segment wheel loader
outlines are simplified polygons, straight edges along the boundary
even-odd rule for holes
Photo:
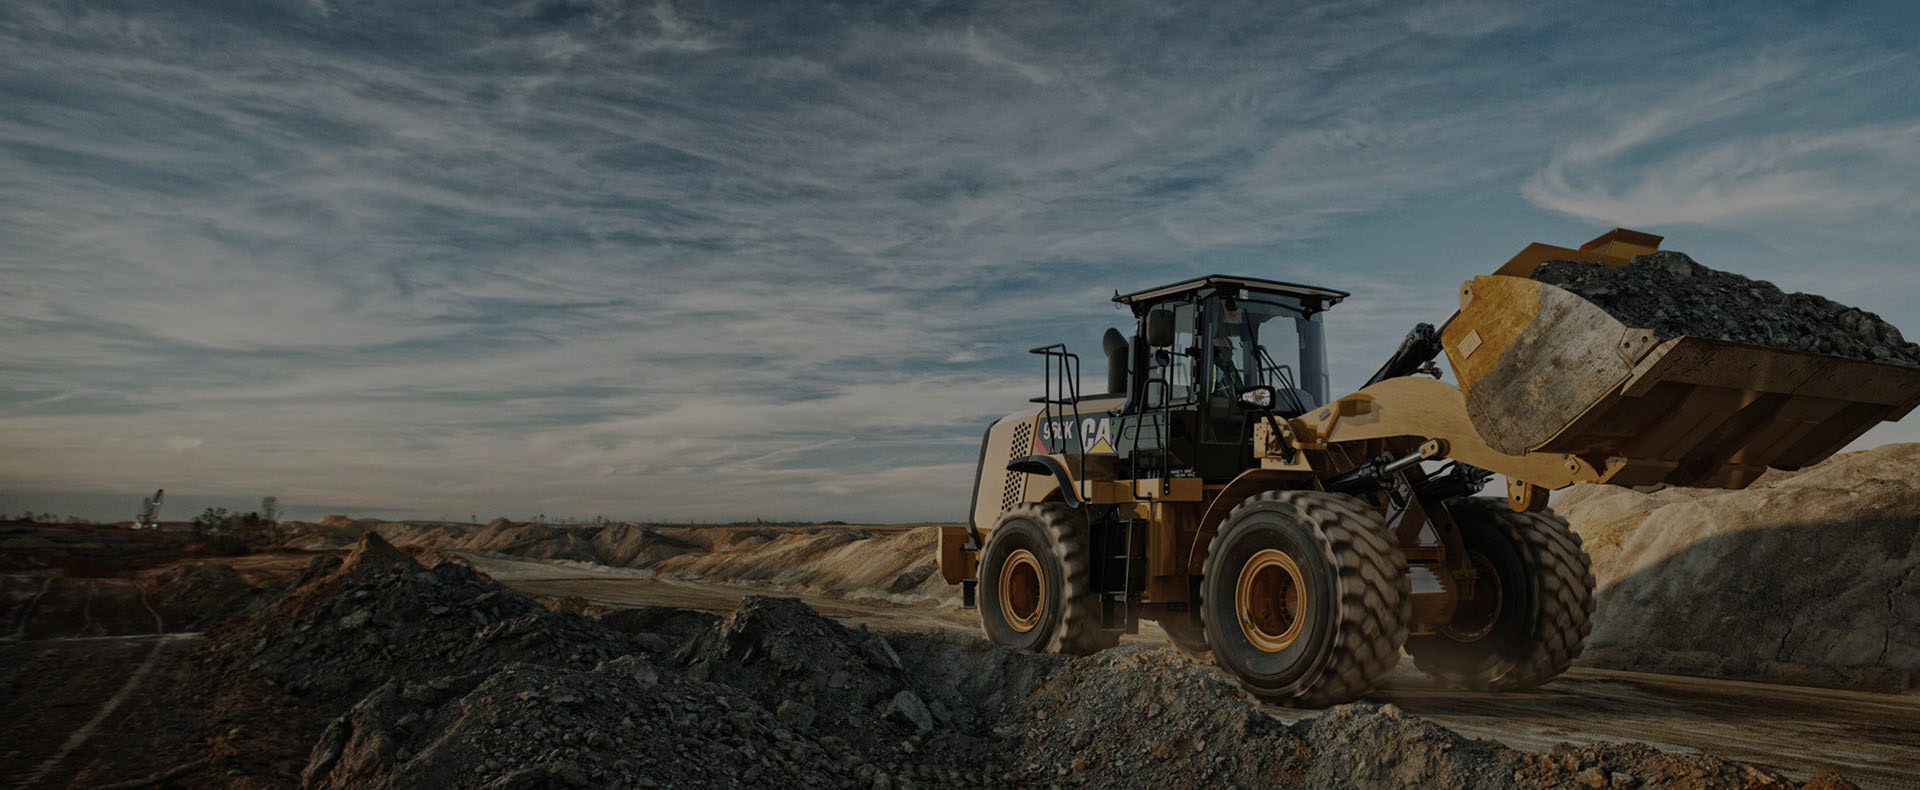
[[[1573,250],[1538,243],[1459,289],[1459,310],[1439,328],[1419,324],[1360,390],[1331,398],[1323,316],[1351,294],[1330,288],[1216,274],[1114,297],[1134,316],[1132,331],[1107,330],[1105,392],[1082,393],[1078,356],[1059,345],[1036,348],[1045,380],[1031,406],[992,423],[983,438],[969,523],[941,528],[938,567],[999,645],[1081,655],[1113,645],[1145,619],[1157,622],[1175,648],[1194,660],[1214,663],[1255,699],[1310,708],[1356,699],[1407,652],[1421,670],[1451,685],[1496,691],[1536,687],[1566,670],[1582,649],[1594,603],[1594,578],[1578,535],[1547,507],[1549,492],[1576,483],[1742,488],[1770,467],[1793,469],[1823,460],[1882,420],[1897,420],[1920,404],[1920,369],[1687,336],[1663,338],[1620,321],[1574,293],[1527,278],[1544,261],[1571,260],[1620,266],[1659,247],[1661,237],[1618,228]],[[1496,474],[1505,477],[1506,496],[1478,496]],[[1435,360],[1444,352],[1458,386],[1444,383]]]

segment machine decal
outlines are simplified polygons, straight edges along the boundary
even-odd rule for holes
[[[1112,416],[1080,416],[1077,421],[1073,414],[1039,419],[1034,442],[1035,454],[1083,452],[1092,455],[1115,455],[1112,443]]]

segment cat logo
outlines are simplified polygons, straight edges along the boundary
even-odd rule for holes
[[[1083,417],[1076,422],[1074,416],[1069,415],[1050,419],[1042,418],[1038,423],[1034,441],[1033,454],[1065,453],[1080,452],[1090,455],[1116,455],[1112,442],[1112,420],[1111,416],[1093,417]]]

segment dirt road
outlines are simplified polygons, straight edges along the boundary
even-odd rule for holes
[[[1702,752],[1774,768],[1803,781],[1821,766],[1833,766],[1862,787],[1920,788],[1920,697],[1619,671],[1575,668],[1540,690],[1528,693],[1485,693],[1436,688],[1408,662],[1402,662],[1372,699],[1391,702],[1469,736],[1495,739],[1517,748],[1541,750],[1556,742],[1634,741],[1665,750]],[[1280,710],[1281,719],[1300,716],[1296,712]]]
[[[1436,688],[1405,661],[1369,699],[1392,703],[1471,737],[1495,739],[1517,748],[1540,750],[1558,742],[1633,741],[1668,750],[1701,752],[1771,767],[1804,781],[1822,766],[1834,766],[1863,788],[1920,788],[1920,697],[1577,668],[1537,692],[1491,694]],[[573,596],[610,606],[664,605],[720,612],[731,610],[744,595],[768,592],[763,589],[660,579],[647,572],[564,564],[509,560],[473,555],[468,560],[506,586],[537,596]],[[882,629],[943,628],[975,632],[974,613],[933,606],[912,607],[879,602],[853,602],[791,592],[829,616]],[[1272,708],[1274,716],[1291,722],[1316,712]],[[1128,640],[1159,641],[1158,629],[1143,623],[1142,634]]]

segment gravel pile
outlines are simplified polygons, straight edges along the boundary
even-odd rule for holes
[[[1056,782],[1097,787],[1152,788],[1190,786],[1294,787],[1303,779],[1309,763],[1309,747],[1282,724],[1249,704],[1219,675],[1164,648],[1122,646],[1073,662],[1054,674],[997,730],[1016,751],[1016,772],[1004,778],[1009,785]]]
[[[193,631],[212,625],[244,610],[254,601],[259,591],[248,584],[229,566],[212,563],[199,563],[167,569],[154,578],[156,589],[153,598],[159,602],[157,609],[165,611],[164,630]]]
[[[1005,750],[993,744],[990,728],[1052,669],[1067,662],[1063,657],[1017,653],[972,639],[970,644],[934,635],[895,635],[901,644],[862,628],[850,628],[822,615],[796,599],[750,596],[730,615],[679,649],[671,659],[690,679],[724,685],[746,693],[796,731],[836,732],[865,773],[860,778],[877,786],[918,779],[973,786],[993,784]]]
[[[1470,739],[1390,705],[1359,703],[1338,706],[1287,726],[1246,702],[1212,670],[1185,661],[1167,648],[1124,646],[1072,662],[1054,674],[995,731],[1006,736],[1016,767],[1002,778],[1004,786],[1060,785],[1148,790],[1193,786],[1339,788],[1469,787],[1480,788],[1687,788],[1691,790],[1801,787],[1781,776],[1750,766],[1701,755],[1665,753],[1641,744],[1561,745],[1543,753],[1522,752],[1492,741]],[[1836,775],[1823,772],[1804,787],[1834,789],[1852,787]]]
[[[580,615],[552,612],[527,597],[508,592],[459,565],[445,562],[427,571],[370,532],[342,568],[326,576],[295,588],[219,637],[221,650],[232,664],[266,678],[290,694],[312,701],[357,699],[391,680],[422,682],[446,675],[483,673],[516,661],[587,669],[616,656],[647,652],[635,639]],[[327,567],[323,564],[310,568],[304,579]]]
[[[453,564],[424,569],[370,535],[343,566],[316,565],[297,587],[215,636],[219,655],[328,711],[299,778],[311,788],[473,787],[482,788],[778,787],[797,788],[1270,786],[1327,788],[1428,786],[1753,788],[1794,786],[1749,766],[1623,744],[1531,754],[1464,737],[1388,706],[1350,704],[1289,725],[1246,702],[1214,672],[1161,647],[1127,646],[1080,659],[1016,653],[961,634],[880,634],[843,626],[793,599],[750,597],[724,619],[657,607],[595,619],[549,610]]]
[[[1906,342],[1899,330],[1872,313],[1843,305],[1818,295],[1784,292],[1770,283],[1708,268],[1680,252],[1661,251],[1634,258],[1627,267],[1572,261],[1551,261],[1537,268],[1530,278],[1576,293],[1630,327],[1651,330],[1663,340],[1683,335],[1920,367],[1920,344]]]
[[[782,709],[782,715],[797,727],[856,728],[877,717],[923,734],[936,728],[972,730],[983,716],[998,715],[998,710],[982,710],[938,676],[928,677],[912,670],[885,636],[849,628],[821,615],[797,599],[750,596],[730,615],[680,649],[673,657],[690,678],[724,684],[745,691],[766,706]]]
[[[669,653],[674,646],[688,641],[712,628],[719,618],[711,613],[660,606],[644,606],[632,609],[616,609],[595,614],[594,618],[607,627],[634,637],[648,652]]]
[[[641,657],[625,656],[585,670],[529,664],[510,664],[473,685],[452,680],[438,685],[388,683],[326,729],[302,777],[309,787],[346,788],[427,787],[520,788],[567,787],[849,787],[858,768],[839,738],[817,731],[792,729],[746,694],[730,688],[686,679]]]

